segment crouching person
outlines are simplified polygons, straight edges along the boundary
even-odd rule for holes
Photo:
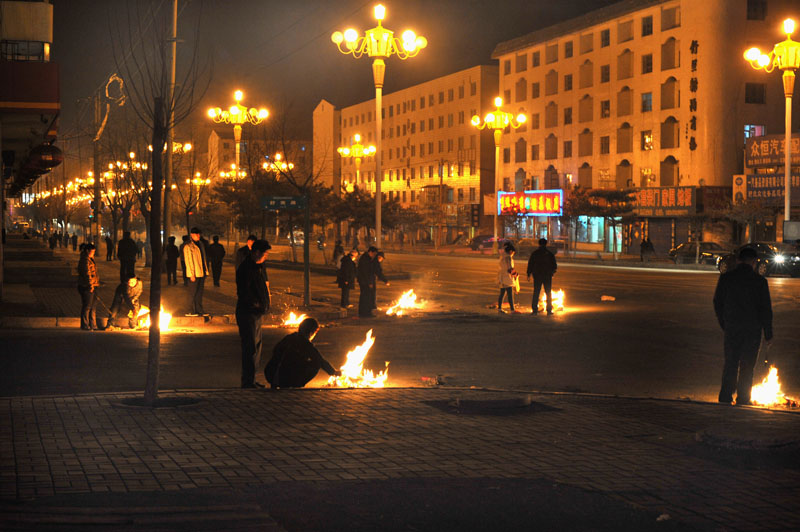
[[[317,349],[311,343],[320,328],[318,322],[312,318],[307,318],[300,324],[297,332],[287,335],[273,348],[273,356],[265,368],[265,376],[272,388],[299,388],[303,387],[314,378],[321,368],[330,375],[341,375],[341,372],[334,369],[329,362],[325,360]]]
[[[125,281],[119,284],[116,288],[107,323],[106,328],[112,330],[123,325],[128,328],[134,328],[137,326],[138,314],[141,307],[140,300],[143,288],[142,281],[136,277],[130,277]]]

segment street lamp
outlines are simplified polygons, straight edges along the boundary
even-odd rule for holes
[[[269,116],[268,110],[264,108],[257,109],[253,108],[248,109],[240,103],[243,97],[242,90],[236,90],[234,93],[235,104],[228,110],[223,110],[219,108],[210,108],[207,112],[208,116],[216,123],[234,124],[235,150],[235,162],[237,169],[240,164],[240,146],[242,126],[245,123],[257,125]]]
[[[502,135],[504,130],[509,127],[516,129],[526,122],[526,116],[521,113],[515,116],[511,113],[500,110],[503,103],[502,97],[496,97],[494,101],[496,109],[486,114],[482,123],[479,115],[472,116],[471,124],[480,130],[487,128],[493,130],[494,134],[495,150],[495,161],[494,194],[496,195],[499,188],[500,160],[500,150]],[[497,252],[498,243],[498,211],[497,200],[494,204],[495,213],[494,216],[494,231],[493,252]]]
[[[417,55],[419,51],[427,46],[427,38],[416,35],[411,29],[403,32],[400,39],[394,37],[394,32],[383,27],[381,23],[385,16],[385,7],[379,4],[374,7],[374,16],[378,23],[377,27],[365,31],[363,36],[359,36],[357,31],[351,28],[343,32],[337,31],[333,33],[331,38],[341,53],[359,58],[366,54],[373,59],[373,73],[376,95],[376,138],[377,146],[375,154],[376,240],[376,246],[380,247],[381,237],[381,208],[382,196],[381,192],[382,170],[381,166],[382,132],[382,88],[384,83],[385,65],[384,60],[394,55],[403,60]]]
[[[783,82],[786,106],[785,111],[785,139],[784,152],[785,180],[785,221],[790,221],[791,195],[791,147],[792,101],[795,77],[795,72],[800,66],[800,43],[791,40],[791,36],[795,28],[795,21],[789,18],[783,21],[783,29],[787,36],[786,40],[774,45],[773,50],[767,54],[763,53],[756,47],[750,48],[744,53],[744,57],[754,69],[758,70],[762,69],[769,73],[777,68],[783,71]]]
[[[366,146],[361,144],[361,134],[354,134],[354,143],[349,147],[339,147],[337,150],[341,157],[346,158],[353,158],[354,160],[356,171],[356,178],[355,183],[357,186],[360,182],[360,167],[362,159],[363,158],[375,155],[376,151],[376,147],[373,145]]]
[[[268,172],[272,172],[276,174],[280,174],[281,172],[285,172],[294,168],[294,164],[290,162],[284,161],[282,156],[279,152],[274,156],[274,160],[270,160],[266,161],[262,164],[262,169]]]
[[[231,179],[236,180],[243,179],[248,176],[246,170],[239,169],[236,164],[231,164],[231,171],[219,171],[219,177],[227,179]]]

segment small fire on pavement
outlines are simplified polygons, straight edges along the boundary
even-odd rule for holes
[[[344,365],[340,367],[341,376],[330,376],[327,385],[332,387],[355,388],[383,388],[388,378],[388,369],[389,361],[385,362],[387,368],[375,375],[372,370],[362,368],[366,357],[375,340],[370,329],[366,334],[366,338],[364,342],[357,346],[347,353],[346,361]]]
[[[137,316],[137,329],[145,329],[149,328],[151,323],[150,318],[150,309],[146,306],[141,306]],[[159,315],[159,329],[162,331],[168,331],[172,316],[172,314],[166,312],[162,305]]]
[[[552,302],[554,311],[564,311],[564,301],[565,295],[563,289],[559,289],[558,291],[552,291]],[[540,299],[539,303],[539,307],[541,311],[546,308],[546,293],[543,292]]]
[[[301,322],[307,318],[307,315],[305,314],[296,315],[294,312],[290,312],[288,317],[284,318],[282,325],[285,326],[298,326]]]
[[[781,390],[781,385],[778,378],[778,370],[775,366],[771,366],[768,375],[764,378],[760,384],[754,385],[751,389],[751,402],[756,405],[769,407],[772,406],[782,406],[795,408],[799,405],[797,400],[786,396]]]
[[[421,301],[417,301],[417,296],[412,288],[402,294],[398,301],[386,311],[386,315],[391,315],[402,316],[406,311],[418,309],[422,308],[424,305]]]

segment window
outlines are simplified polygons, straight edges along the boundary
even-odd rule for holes
[[[587,33],[589,34],[584,34],[580,36],[579,44],[580,48],[580,54],[590,53],[593,49],[593,33]]]
[[[536,67],[540,66],[540,53],[541,52],[537,51],[532,54],[532,67]]]
[[[476,200],[476,189],[475,187],[471,187],[469,190],[469,201],[471,202],[475,202]]]
[[[762,83],[745,83],[745,103],[760,104],[766,104],[766,86]]]
[[[617,153],[627,153],[633,151],[632,144],[633,137],[632,136],[633,129],[627,122],[622,124],[620,128],[617,131],[617,138],[616,149]]]
[[[565,58],[569,58],[573,56],[573,41],[569,41],[565,43],[564,44],[564,56]]]
[[[572,157],[572,141],[564,141],[563,146],[563,157],[565,158]]]
[[[610,65],[601,65],[600,69],[600,73],[601,83],[608,83],[610,80]]]
[[[425,132],[425,122],[424,120],[420,120],[419,124],[419,128],[420,132],[421,133]]]
[[[471,82],[470,85],[470,94],[471,96],[475,96],[477,93],[477,82]]]
[[[392,117],[394,114],[394,107],[390,105],[388,108],[389,112],[389,117]],[[352,127],[352,124],[351,125]]]
[[[506,163],[510,163],[511,158],[510,149],[511,148],[504,148],[503,153],[503,162]]]
[[[579,134],[578,145],[578,156],[583,157],[588,157],[592,155],[592,149],[593,137],[592,133],[589,129],[585,129]]]
[[[679,138],[680,140],[679,123],[674,117],[670,116],[661,124],[660,144],[662,149],[670,149],[679,148]]]
[[[609,118],[610,116],[610,100],[604,100],[600,102],[601,119],[602,118]]]
[[[554,102],[550,102],[545,109],[545,127],[547,128],[556,127],[558,124],[557,118],[558,106]]]
[[[767,0],[747,0],[747,20],[765,20],[767,12]]]
[[[633,92],[628,86],[623,87],[617,95],[618,100],[617,105],[617,117],[626,116],[632,114],[632,100]]]
[[[426,101],[424,96],[420,98],[420,109],[424,109]]]
[[[579,88],[583,89],[585,88],[589,88],[593,86],[593,63],[587,59],[580,67],[579,72]]]
[[[444,142],[443,140],[439,140],[438,143],[438,153],[442,153],[444,150]]]
[[[667,9],[662,10],[661,29],[663,31],[676,27],[680,26],[680,8],[678,7]]]
[[[540,157],[540,148],[538,144],[533,144],[535,145],[531,145],[531,160],[534,161],[538,161]]]
[[[444,91],[440,91],[438,94],[438,102],[439,104],[443,104],[444,102]]]
[[[652,111],[652,92],[647,92],[642,94],[641,105],[641,112],[648,112]]]
[[[515,84],[515,102],[523,102],[527,100],[527,82],[525,78],[520,78]]]
[[[567,107],[565,108],[564,109],[564,125],[567,125],[572,124],[572,109],[571,107]]]
[[[504,102],[510,102],[511,100],[511,91],[509,90],[504,90],[503,97]]]
[[[465,89],[463,85],[460,85],[458,89],[459,95],[459,99],[463,99],[465,95]],[[412,110],[413,112],[413,107]]]
[[[633,76],[633,62],[634,54],[630,49],[626,49],[618,56],[617,73],[617,79],[622,80],[630,78]]]
[[[558,45],[556,44],[546,46],[545,51],[545,58],[546,64],[550,64],[556,62],[558,59]]]
[[[545,160],[551,160],[557,158],[557,152],[558,140],[556,136],[551,133],[545,140]]]
[[[444,127],[444,117],[443,115],[438,117],[438,128],[440,129]]]
[[[503,63],[503,71],[504,75],[508,75],[511,74],[511,61],[506,59]]]
[[[564,91],[571,91],[572,89],[573,79],[573,75],[571,74],[566,74],[564,77]]]
[[[425,155],[425,145],[426,144],[422,143],[419,145],[419,149],[420,157],[424,157]]]
[[[648,151],[653,150],[653,135],[651,130],[646,130],[641,132],[640,137],[640,149],[644,151]]]
[[[766,135],[766,127],[763,125],[744,125],[744,136],[745,142],[748,138]]]
[[[516,68],[515,70],[517,73],[527,71],[527,54],[516,55]]]
[[[450,88],[452,89],[448,89],[448,102],[450,102],[454,100],[454,89]]]
[[[558,93],[558,74],[555,70],[551,70],[545,77],[545,95],[554,95]]]
[[[447,142],[447,150],[448,152],[452,152],[453,150],[454,143],[453,139],[448,139]]]
[[[646,16],[642,18],[642,25],[641,29],[643,37],[648,36],[653,34],[653,16]]]
[[[608,47],[610,44],[610,31],[609,29],[605,29],[600,32],[601,47]]]
[[[535,130],[540,128],[540,114],[538,113],[533,113],[531,117],[531,129]]]
[[[609,154],[610,152],[610,136],[603,136],[601,137],[600,138],[600,153],[603,154]]]
[[[433,106],[434,104],[434,98],[433,94],[430,94],[428,98],[428,104],[429,106]]]
[[[593,121],[593,99],[590,95],[585,95],[579,102],[579,120],[581,123]]]
[[[534,82],[536,83],[532,83],[531,90],[531,98],[534,99],[539,98],[540,94],[540,83],[538,82]]]
[[[448,113],[448,127],[453,127],[454,123],[454,116],[451,112],[449,115]]]
[[[661,51],[661,70],[663,71],[679,67],[680,63],[679,58],[679,52],[678,41],[672,37],[662,44]]]
[[[619,23],[617,29],[617,42],[620,43],[626,42],[633,39],[633,21],[632,20]]]
[[[523,138],[519,138],[515,144],[515,163],[519,163],[526,162],[527,150],[527,143]]]
[[[412,122],[410,126],[410,132],[412,135],[416,133],[416,122]]]
[[[458,123],[462,126],[465,122],[465,112],[463,111],[459,111],[458,119]]]
[[[679,106],[679,87],[678,82],[675,77],[670,76],[661,87],[661,109],[671,109]]]
[[[434,129],[434,120],[433,118],[429,118],[428,123],[428,130],[431,131]]]
[[[642,74],[652,73],[653,69],[653,58],[652,54],[646,54],[642,56]]]

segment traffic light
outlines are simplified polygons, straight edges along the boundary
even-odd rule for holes
[[[470,219],[471,223],[471,227],[479,227],[480,223],[480,204],[471,204],[471,213]]]

